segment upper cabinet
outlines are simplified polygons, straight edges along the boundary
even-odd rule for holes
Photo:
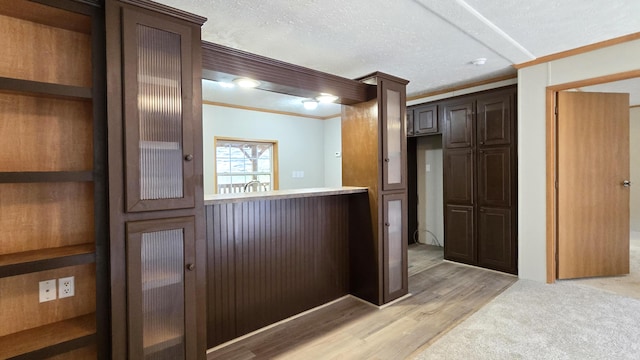
[[[193,207],[194,160],[194,152],[191,104],[193,100],[191,50],[192,27],[167,21],[125,7],[123,11],[123,32],[131,35],[123,37],[124,118],[126,155],[126,203],[128,211],[144,211]]]
[[[508,145],[511,143],[511,131],[513,94],[501,94],[494,96],[487,95],[480,97],[477,101],[477,120],[478,132],[477,130],[478,144],[481,146]]]
[[[474,109],[474,102],[468,99],[464,99],[446,103],[442,105],[443,119],[445,128],[444,135],[444,146],[447,148],[465,148],[473,146],[475,134]]]
[[[438,105],[421,105],[423,106],[418,106],[412,109],[414,116],[414,135],[435,134],[439,133],[438,112]]]
[[[406,189],[406,137],[404,125],[406,102],[405,85],[383,79],[380,81],[379,90],[382,99],[379,110],[382,122],[382,138],[383,176],[382,191]]]

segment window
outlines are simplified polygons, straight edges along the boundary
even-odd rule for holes
[[[276,190],[278,186],[277,181],[277,141],[257,140],[245,140],[222,138],[215,138],[215,154],[216,192],[221,194],[228,193],[250,192]]]

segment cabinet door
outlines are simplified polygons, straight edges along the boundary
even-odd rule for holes
[[[438,121],[438,105],[430,105],[428,106],[422,106],[415,108],[414,113],[414,131],[416,135],[421,134],[433,134],[439,132]]]
[[[484,97],[477,100],[477,112],[478,142],[480,146],[501,145],[507,145],[511,143],[512,108],[511,109],[512,97],[510,94],[504,94],[502,95],[493,95],[489,97]]]
[[[127,211],[143,211],[194,207],[194,151],[192,123],[192,88],[191,27],[150,16],[128,9],[123,9],[123,41],[124,103],[126,182],[126,201]]]
[[[383,160],[382,164],[383,178],[382,190],[398,190],[406,188],[406,148],[405,121],[406,103],[404,90],[404,86],[396,83],[381,81],[382,100],[380,105],[382,113],[382,154]]]
[[[407,294],[408,290],[407,238],[407,220],[405,214],[407,214],[406,205],[406,194],[391,194],[389,195],[382,195],[384,217],[383,232],[384,254],[384,302],[386,303]]]
[[[512,191],[511,180],[512,176],[511,163],[511,149],[508,147],[494,148],[482,149],[478,151],[478,204],[481,206],[492,206],[507,207],[511,206]]]
[[[407,109],[406,114],[406,124],[405,129],[406,127],[407,136],[413,136],[414,134],[414,120],[413,116],[414,112],[413,110]]]
[[[474,232],[474,210],[473,206],[467,206],[447,205],[445,209],[445,240],[444,253],[445,259],[470,263],[475,263],[476,257],[476,244]]]
[[[474,143],[475,130],[474,127],[473,115],[474,101],[465,101],[463,102],[449,103],[443,105],[443,113],[445,130],[444,135],[446,148],[461,148],[472,147]]]
[[[465,205],[472,205],[474,202],[474,158],[472,149],[467,148],[465,149],[446,149],[444,152],[444,202]]]
[[[194,352],[196,348],[195,290],[194,251],[194,217],[189,217],[130,222],[126,226],[128,324],[129,348],[129,359],[194,359],[198,356]]]
[[[480,207],[478,219],[478,265],[493,269],[512,273],[516,273],[515,262],[515,241],[513,237],[511,224],[512,220],[511,211],[508,209],[501,209]]]

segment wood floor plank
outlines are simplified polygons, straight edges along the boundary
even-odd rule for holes
[[[439,260],[435,262],[442,248],[420,246],[409,249],[422,252],[429,260],[413,257],[413,261],[417,261],[424,269],[413,274],[409,279],[411,296],[397,303],[381,309],[354,298],[347,298],[229,345],[220,348],[208,354],[207,359],[334,359],[399,359],[410,358],[417,354],[438,338],[465,319],[507,288],[518,279],[514,276]]]

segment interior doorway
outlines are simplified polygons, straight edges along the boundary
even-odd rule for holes
[[[547,92],[547,281],[551,283],[562,277],[580,277],[559,275],[559,267],[563,257],[559,257],[559,236],[562,232],[562,221],[559,221],[559,199],[556,187],[559,173],[563,165],[558,162],[558,149],[568,145],[558,135],[558,126],[555,115],[557,94],[564,91],[587,92],[628,93],[630,97],[628,108],[629,126],[625,131],[630,143],[626,148],[630,155],[629,159],[624,161],[628,162],[630,170],[630,176],[626,179],[620,179],[618,186],[622,189],[624,180],[628,180],[637,182],[640,177],[640,171],[638,147],[640,142],[640,133],[637,129],[640,125],[640,78],[637,78],[637,72],[631,72],[548,87]],[[626,188],[630,203],[627,209],[628,213],[627,218],[622,220],[628,224],[626,233],[627,247],[626,261],[629,261],[629,250],[634,251],[634,240],[640,227],[640,203],[638,186]],[[624,271],[632,274],[617,277],[601,278],[597,281],[601,282],[624,283],[625,279],[637,274],[638,270],[637,265],[631,261],[631,269]],[[614,152],[608,160],[613,163],[621,161]],[[583,219],[574,219],[584,225],[589,222]],[[596,167],[593,171],[605,171]],[[586,276],[598,276],[595,274],[587,275]],[[600,275],[614,275],[604,273]]]
[[[408,150],[415,165],[414,169],[415,173],[412,178],[415,182],[414,188],[417,201],[414,206],[417,222],[414,226],[409,242],[408,252],[409,276],[420,272],[440,263],[444,260],[444,245],[443,182],[443,157],[442,134],[413,138],[409,138],[412,143]]]

